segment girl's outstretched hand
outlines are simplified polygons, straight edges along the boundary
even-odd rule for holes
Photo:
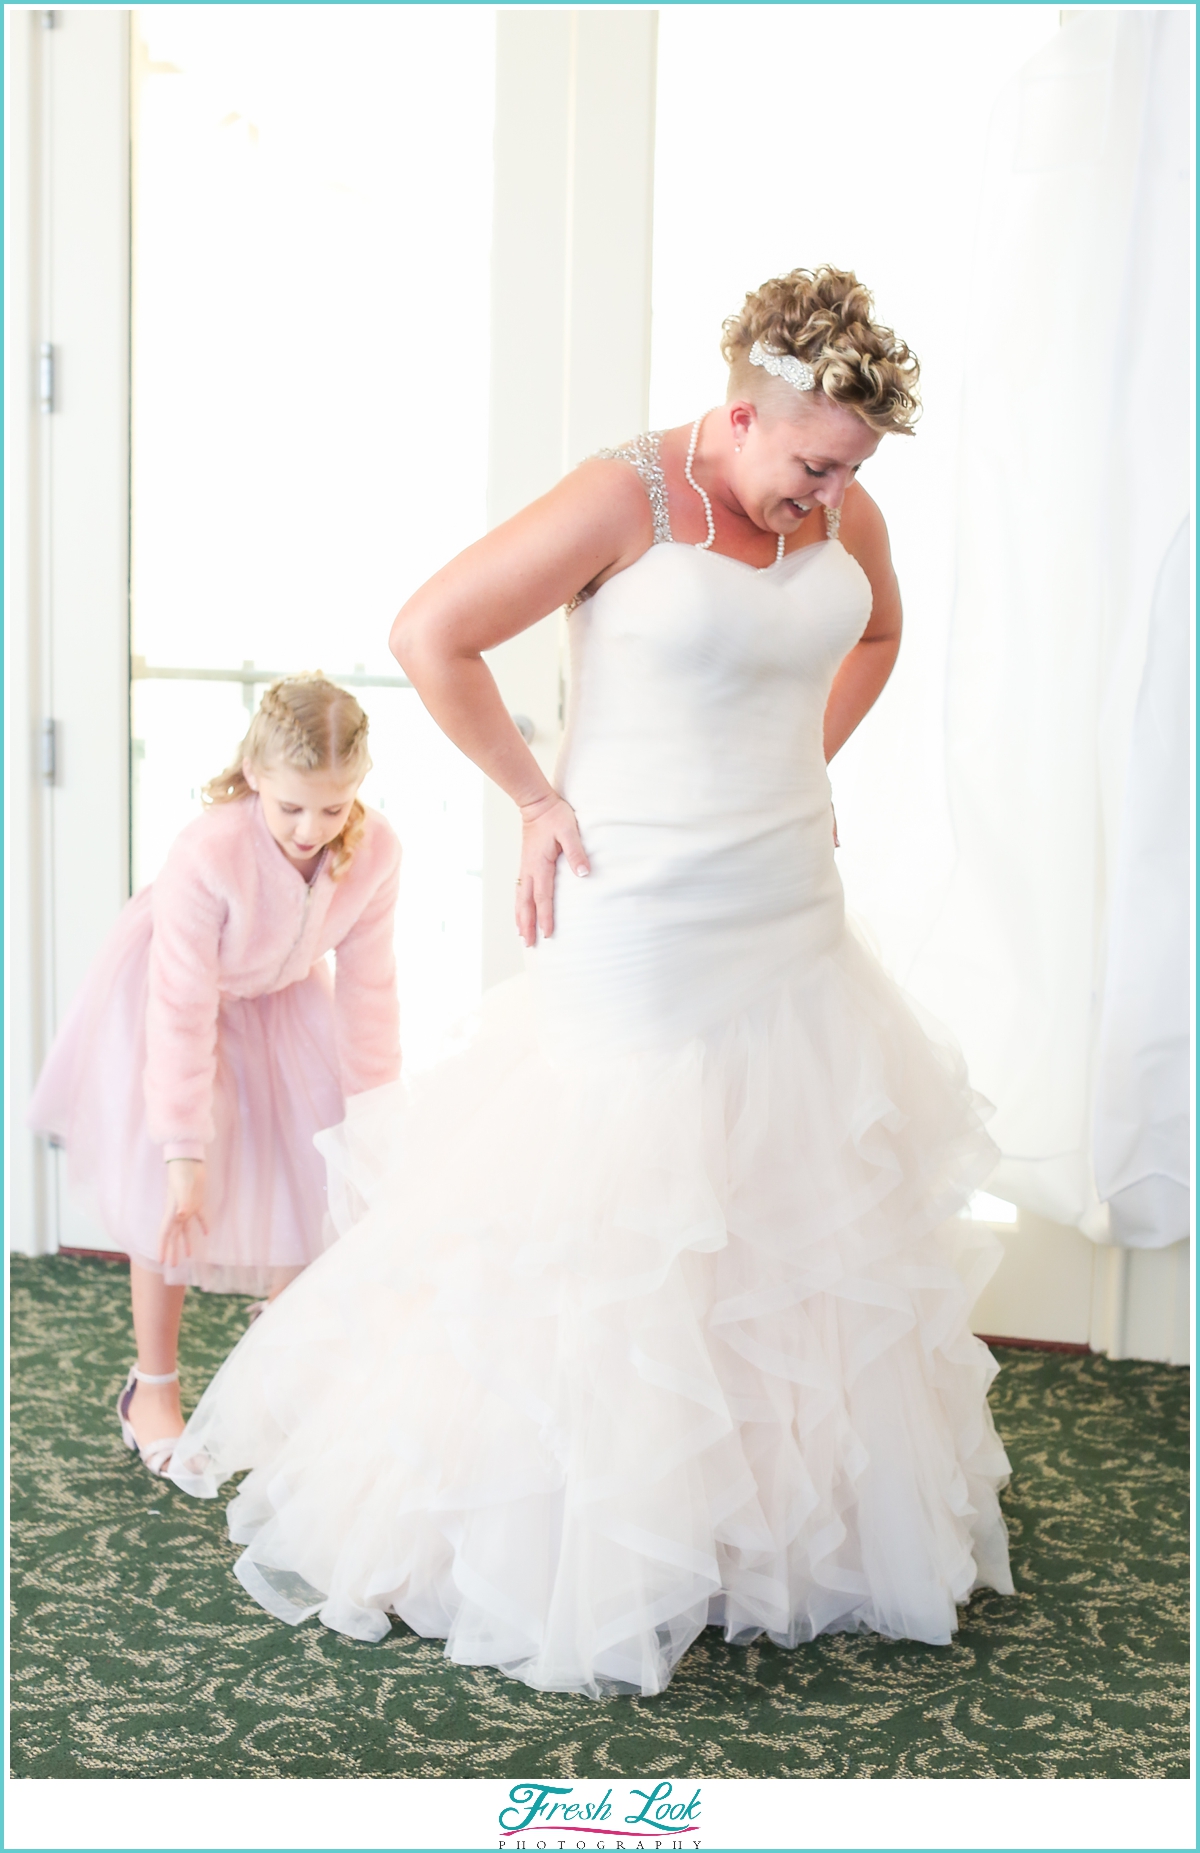
[[[522,849],[516,899],[516,922],[518,931],[527,948],[535,944],[539,929],[546,938],[552,935],[554,926],[554,886],[556,867],[560,855],[564,856],[575,876],[585,876],[591,871],[572,807],[554,792],[522,807]]]
[[[167,1266],[178,1265],[193,1252],[192,1245],[198,1234],[207,1235],[206,1206],[206,1169],[204,1161],[186,1158],[173,1158],[167,1162],[167,1202],[159,1240],[160,1260]]]

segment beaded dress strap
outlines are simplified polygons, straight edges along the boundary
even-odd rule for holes
[[[666,483],[660,459],[661,432],[655,431],[641,434],[619,447],[602,449],[594,454],[598,459],[623,461],[632,465],[645,487],[651,510],[653,525],[653,545],[673,541],[669,521]],[[593,594],[585,587],[564,607],[569,615]]]
[[[838,539],[841,519],[841,509],[825,507],[825,514],[826,536],[829,541],[834,541]]]
[[[669,520],[666,483],[660,459],[661,431],[642,433],[620,447],[602,449],[596,454],[600,459],[617,460],[631,464],[637,472],[646,490],[652,511],[654,544],[673,541]]]

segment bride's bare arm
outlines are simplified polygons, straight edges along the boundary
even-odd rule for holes
[[[652,521],[645,492],[632,469],[612,460],[584,463],[545,496],[465,550],[424,584],[400,611],[391,629],[390,648],[439,727],[519,806],[524,828],[516,911],[518,931],[529,946],[538,932],[553,933],[553,875],[560,852],[578,875],[589,869],[571,808],[555,792],[511,720],[482,653],[522,632],[568,601],[584,586],[606,578],[637,558],[652,542]]]
[[[848,490],[843,507],[840,540],[862,567],[872,585],[872,613],[862,636],[840,665],[833,683],[824,719],[825,760],[832,759],[879,697],[894,667],[901,640],[902,612],[899,588],[892,564],[887,531],[882,514],[867,492],[856,484]]]

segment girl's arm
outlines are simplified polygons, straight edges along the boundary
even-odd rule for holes
[[[866,491],[856,484],[849,489],[843,507],[840,540],[865,571],[872,588],[872,614],[860,639],[843,660],[835,676],[825,713],[824,736],[826,761],[831,760],[878,699],[894,667],[900,645],[902,622],[900,591],[892,563],[886,526],[880,511]]]
[[[553,881],[560,852],[576,874],[587,874],[588,864],[571,809],[555,792],[510,718],[482,654],[526,629],[591,585],[630,564],[653,543],[652,517],[645,491],[633,470],[616,460],[594,460],[581,466],[546,495],[463,552],[426,583],[401,610],[392,627],[390,646],[438,726],[519,806],[524,827],[517,925],[527,945],[553,930]]]
[[[394,1081],[400,1073],[399,1005],[397,995],[394,944],[394,916],[400,869],[401,847],[392,830],[368,818],[368,837],[361,843],[344,881],[373,876],[378,884],[350,930],[336,946],[335,1001],[336,1039],[343,1089],[348,1096]],[[370,858],[378,866],[366,872],[358,864]]]
[[[151,940],[146,1024],[147,1056],[143,1079],[150,1138],[164,1147],[164,1158],[202,1159],[215,1134],[212,1109],[217,1050],[219,943],[226,910],[224,899],[207,887],[190,845],[178,845],[169,856],[152,889],[153,934]]]

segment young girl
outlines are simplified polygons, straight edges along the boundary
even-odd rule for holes
[[[185,1287],[274,1295],[334,1239],[325,1208],[325,1171],[312,1137],[343,1118],[345,1097],[396,1079],[401,1064],[392,934],[401,847],[387,822],[356,797],[369,765],[366,715],[352,696],[316,673],[284,679],[267,688],[234,764],[205,787],[206,812],[181,832],[159,876],[128,903],[59,1033],[34,1094],[30,1123],[66,1147],[69,1180],[88,1194],[108,1232],[129,1253],[137,1359],[117,1402],[123,1437],[153,1473],[162,1475],[182,1426],[176,1345]],[[336,952],[334,979],[325,961]]]

